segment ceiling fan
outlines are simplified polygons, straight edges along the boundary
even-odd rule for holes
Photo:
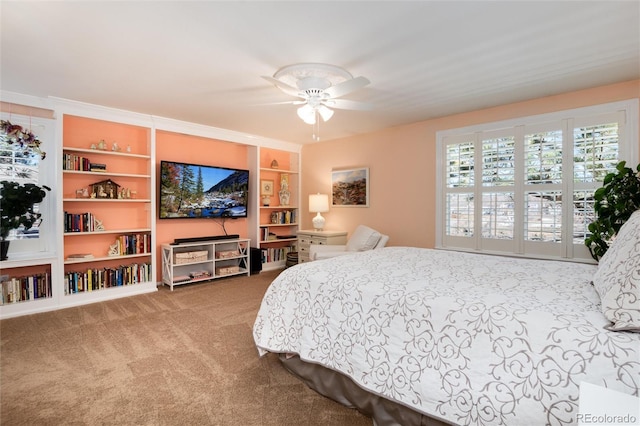
[[[369,110],[373,107],[367,103],[348,100],[339,98],[363,87],[371,83],[368,79],[362,76],[354,78],[350,73],[342,68],[328,64],[316,63],[300,63],[287,66],[280,69],[271,77],[263,75],[263,78],[272,83],[286,94],[300,98],[301,100],[280,102],[276,104],[287,104],[302,105],[297,111],[298,116],[307,124],[315,124],[319,114],[323,121],[327,121],[332,117],[334,112],[331,108],[355,110]]]

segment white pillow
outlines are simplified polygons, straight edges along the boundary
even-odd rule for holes
[[[604,256],[600,259],[598,268],[593,278],[593,283],[601,299],[603,312],[606,318],[613,323],[608,329],[616,331],[631,331],[640,332],[640,209],[632,214],[628,221],[623,224]]]
[[[377,244],[381,237],[381,234],[377,231],[369,227],[363,225],[359,225],[356,229],[353,234],[350,238],[346,246],[346,251],[364,251],[373,249]]]

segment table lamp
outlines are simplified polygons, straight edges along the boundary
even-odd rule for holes
[[[318,193],[309,195],[309,208],[310,212],[315,212],[318,214],[312,219],[314,229],[318,231],[322,231],[325,223],[325,219],[320,213],[329,211],[329,200],[327,194],[322,194]]]

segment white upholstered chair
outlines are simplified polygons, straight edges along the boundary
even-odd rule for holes
[[[355,230],[345,245],[322,245],[312,244],[309,249],[309,257],[311,261],[316,260],[324,259],[366,250],[377,249],[384,247],[389,240],[389,236],[382,234],[375,230],[365,225],[359,225]]]

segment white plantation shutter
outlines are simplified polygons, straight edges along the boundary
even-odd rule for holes
[[[550,114],[438,133],[438,168],[437,247],[537,257],[591,260],[590,254],[583,242],[588,235],[588,224],[594,219],[593,192],[602,185],[603,178],[624,158],[635,167],[638,156],[637,120],[639,103],[635,100]]]

